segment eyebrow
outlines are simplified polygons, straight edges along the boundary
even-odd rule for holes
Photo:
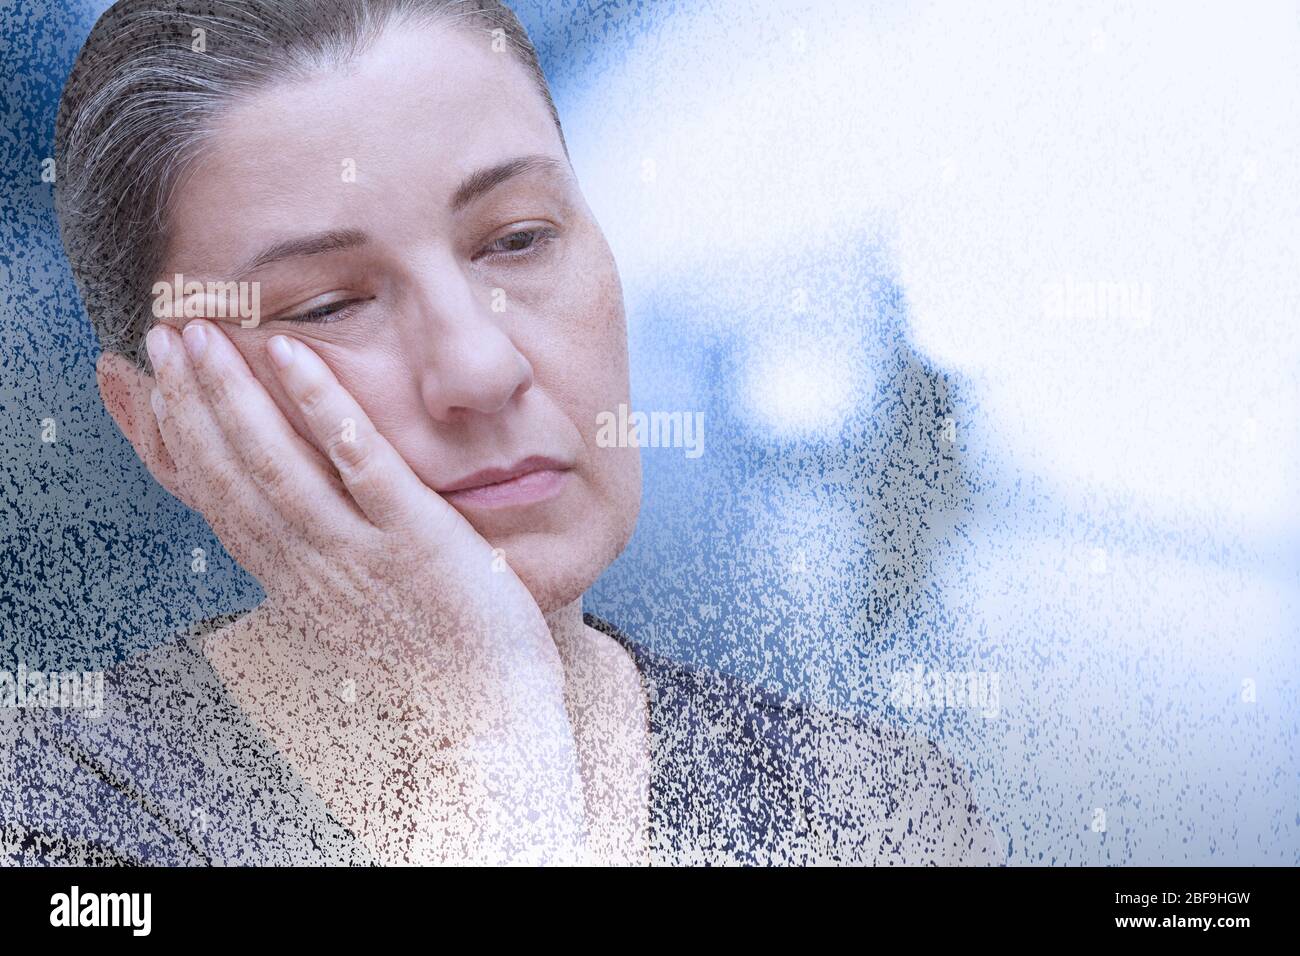
[[[370,236],[362,230],[346,229],[327,231],[277,242],[264,249],[237,271],[237,275],[243,276],[275,262],[296,258],[302,258],[359,247],[369,242]],[[536,154],[519,157],[477,171],[467,176],[456,189],[450,204],[452,211],[458,212],[480,197],[513,178],[537,170],[566,171],[566,164],[550,156]]]
[[[276,242],[262,251],[239,270],[236,275],[243,276],[271,263],[288,259],[305,257],[362,246],[370,240],[368,234],[359,230],[329,230],[323,232]]]
[[[450,206],[454,212],[458,212],[481,196],[514,177],[536,170],[547,170],[563,172],[567,169],[566,163],[549,156],[537,154],[519,157],[473,173],[466,177],[455,192]]]

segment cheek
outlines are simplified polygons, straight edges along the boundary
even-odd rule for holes
[[[310,348],[326,364],[340,384],[354,399],[382,434],[388,436],[402,431],[398,426],[404,413],[402,404],[395,399],[399,392],[393,385],[409,374],[404,363],[377,349],[360,351],[311,340],[305,337],[291,336]],[[268,331],[240,336],[235,344],[254,375],[263,386],[297,433],[324,455],[322,445],[312,434],[303,416],[280,383],[279,377],[266,352],[266,342],[276,332]],[[382,393],[374,394],[376,382],[388,383]]]
[[[569,331],[556,358],[563,369],[561,391],[566,411],[578,430],[587,451],[589,472],[606,516],[600,538],[612,535],[619,540],[614,553],[620,551],[638,514],[641,485],[640,453],[636,447],[601,447],[597,441],[602,413],[618,414],[620,404],[630,404],[626,322],[620,282],[612,259],[602,241],[602,267],[585,272],[580,282],[574,283],[574,294],[567,300],[565,313],[573,318],[564,327]]]
[[[301,420],[280,383],[278,375],[266,352],[266,342],[276,333],[258,329],[259,330],[227,332],[232,343],[244,359],[252,374],[269,394],[272,399],[299,432],[303,433]]]
[[[304,418],[281,384],[277,373],[266,352],[266,343],[274,332],[259,332],[241,336],[235,344],[243,356],[253,375],[261,384],[278,407],[296,433],[319,451],[320,445],[311,433]]]
[[[598,417],[603,412],[617,412],[619,405],[630,402],[630,388],[626,328],[621,291],[615,276],[611,282],[592,286],[588,291],[589,315],[581,330],[583,366],[578,396],[580,400],[584,440],[594,449]]]
[[[422,434],[425,417],[421,404],[416,376],[407,359],[400,355],[400,346],[385,347],[386,338],[364,349],[353,345],[345,347],[316,344],[312,347],[331,370],[341,386],[357,403],[378,432],[413,466],[422,459],[417,446],[412,444],[414,434]],[[419,424],[420,428],[413,431],[412,424]]]
[[[585,268],[570,263],[562,276],[555,277],[554,293],[542,308],[539,322],[525,333],[534,341],[530,356],[538,382],[563,406],[589,446],[594,444],[597,413],[616,410],[619,404],[628,401],[629,380],[626,326],[622,293],[616,269],[603,244],[584,258]]]

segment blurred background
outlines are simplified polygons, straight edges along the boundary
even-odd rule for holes
[[[1297,3],[961,4],[699,0],[689,3],[522,1],[513,4],[540,49],[582,185],[619,261],[628,307],[635,410],[704,413],[704,454],[647,447],[642,519],[630,547],[590,593],[588,607],[659,651],[932,736],[971,769],[977,800],[1004,838],[1012,864],[1300,864],[1300,436],[1300,7]],[[201,521],[153,482],[104,411],[92,375],[98,348],[65,264],[41,160],[53,154],[53,120],[64,77],[104,1],[0,0],[3,114],[0,243],[0,667],[97,667],[156,643],[190,620],[256,605],[262,596]],[[980,675],[980,704],[899,697],[899,675]]]

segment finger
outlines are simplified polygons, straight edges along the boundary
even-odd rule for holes
[[[390,443],[380,434],[359,404],[342,386],[322,359],[306,344],[289,336],[275,335],[268,342],[268,352],[289,397],[297,405],[319,447],[323,449],[358,506],[378,528],[404,527],[433,513],[446,518],[453,508],[429,490]]]
[[[253,488],[284,516],[288,524],[302,530],[302,537],[312,537],[316,528],[329,533],[354,530],[361,517],[348,495],[319,452],[299,435],[223,331],[210,321],[198,320],[188,323],[182,336],[200,391]]]
[[[146,341],[154,371],[156,385],[153,403],[159,430],[186,494],[234,556],[247,558],[259,544],[285,537],[289,531],[284,521],[268,501],[246,494],[247,477],[194,378],[179,334],[162,324],[150,331]]]

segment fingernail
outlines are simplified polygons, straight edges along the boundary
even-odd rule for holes
[[[156,326],[148,332],[146,339],[146,345],[152,366],[156,368],[163,362],[169,352],[170,346],[166,333],[161,326]]]
[[[191,323],[183,329],[182,337],[186,348],[191,358],[197,361],[202,357],[207,345],[207,332],[201,323]]]
[[[268,343],[268,349],[271,359],[279,369],[286,369],[292,362],[294,357],[292,348],[286,336],[273,336]]]
[[[151,391],[150,400],[156,419],[160,422],[164,419],[166,410],[165,402],[159,390],[156,388]]]

